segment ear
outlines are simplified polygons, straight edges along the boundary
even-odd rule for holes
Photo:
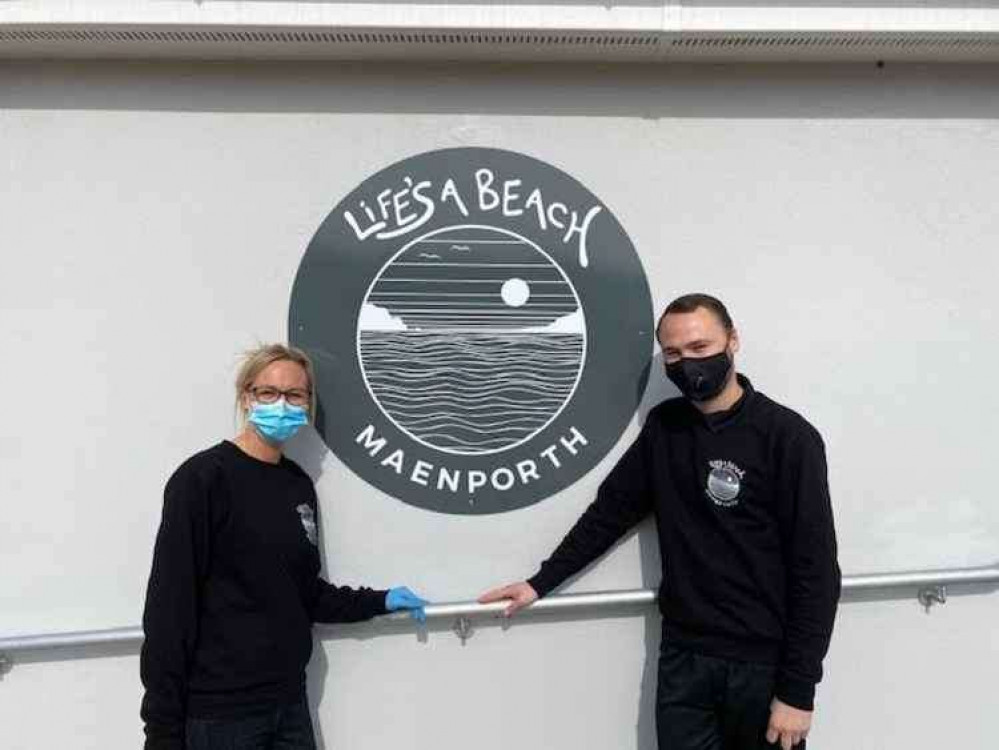
[[[740,348],[740,340],[737,328],[736,330],[734,327],[730,335],[730,347],[733,354],[739,352]]]

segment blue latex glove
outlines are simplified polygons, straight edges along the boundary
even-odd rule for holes
[[[415,595],[407,586],[391,588],[387,593],[385,602],[387,610],[391,612],[402,610],[408,610],[412,618],[422,624],[426,622],[426,616],[424,608],[428,602]]]

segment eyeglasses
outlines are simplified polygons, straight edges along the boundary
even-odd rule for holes
[[[259,403],[268,404],[275,403],[283,396],[288,404],[301,407],[305,407],[310,405],[311,397],[311,392],[308,390],[293,388],[294,389],[283,390],[270,386],[252,386],[247,389]]]

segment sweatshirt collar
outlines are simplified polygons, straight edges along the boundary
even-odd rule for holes
[[[739,420],[755,396],[755,390],[747,377],[737,372],[737,381],[743,389],[743,394],[733,406],[726,410],[709,414],[703,414],[691,405],[701,418],[708,429],[716,433],[721,431]]]
[[[247,453],[232,441],[228,439],[221,440],[221,445],[240,461],[251,464],[270,469],[277,468],[282,468],[286,466],[288,459],[282,454],[278,463],[273,463],[259,459]]]

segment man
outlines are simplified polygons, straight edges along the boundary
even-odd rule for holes
[[[749,750],[767,745],[803,748],[811,723],[815,685],[820,680],[840,591],[840,580],[823,442],[808,421],[759,392],[734,368],[740,338],[723,303],[704,293],[683,296],[668,305],[656,329],[664,355],[666,374],[684,396],[661,403],[651,411],[640,434],[599,488],[597,497],[533,578],[490,591],[479,599],[483,602],[508,600],[507,617],[545,595],[601,555],[630,528],[652,512],[656,518],[664,571],[658,604],[664,619],[656,713],[659,750]]]

